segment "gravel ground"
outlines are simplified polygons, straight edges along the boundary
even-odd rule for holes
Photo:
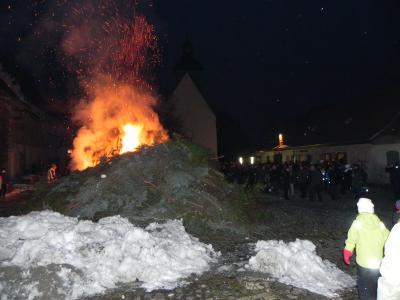
[[[142,289],[133,286],[123,287],[109,294],[89,298],[98,300],[125,299],[236,299],[257,300],[266,299],[271,300],[296,299],[313,300],[328,298],[295,287],[282,284],[265,274],[243,271],[243,267],[253,253],[251,244],[259,240],[277,240],[292,241],[297,238],[311,240],[317,247],[317,252],[323,259],[327,259],[349,274],[355,277],[356,271],[354,260],[350,268],[344,265],[341,258],[341,253],[349,226],[357,214],[356,202],[350,193],[335,201],[331,200],[327,194],[323,202],[310,202],[295,196],[289,201],[273,195],[265,195],[256,200],[259,205],[258,209],[264,210],[264,219],[252,225],[251,234],[243,240],[238,237],[226,236],[221,236],[219,241],[213,241],[214,248],[223,252],[219,264],[210,271],[199,278],[188,279],[189,284],[171,291],[154,291],[148,294]],[[389,188],[373,187],[369,196],[375,204],[376,212],[389,229],[391,222],[393,200]],[[349,300],[358,298],[356,288],[344,291],[337,299]]]
[[[331,200],[326,194],[323,202],[310,202],[295,196],[290,200],[285,200],[274,195],[265,195],[257,198],[258,210],[262,212],[262,218],[252,224],[249,236],[243,238],[242,236],[222,235],[216,241],[214,235],[212,243],[215,249],[223,252],[220,261],[208,272],[199,277],[188,278],[185,285],[170,291],[162,290],[147,292],[140,288],[140,283],[123,286],[106,294],[87,298],[89,300],[142,299],[250,299],[305,299],[310,300],[327,298],[295,287],[282,284],[265,274],[261,274],[245,271],[243,267],[253,253],[253,244],[258,240],[277,240],[292,241],[297,238],[311,240],[317,247],[317,252],[323,259],[327,259],[354,277],[356,270],[354,260],[350,268],[344,265],[341,258],[341,253],[349,226],[357,214],[356,202],[349,193],[336,201]],[[393,202],[390,189],[381,187],[372,187],[370,197],[375,204],[376,212],[385,224],[390,228]],[[26,193],[2,202],[0,206],[0,216],[6,216],[23,212],[23,206],[29,200],[30,194]],[[338,299],[346,300],[357,299],[357,292],[354,288],[343,292]]]

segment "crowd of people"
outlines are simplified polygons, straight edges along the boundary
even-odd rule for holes
[[[279,163],[270,163],[243,165],[239,163],[222,165],[222,170],[228,180],[249,188],[259,186],[266,192],[278,195],[288,199],[296,194],[311,201],[317,200],[322,202],[323,194],[328,195],[334,200],[351,191],[357,203],[358,214],[349,229],[342,254],[343,260],[346,265],[350,265],[352,256],[355,252],[357,269],[357,286],[359,298],[363,300],[377,299],[381,300],[400,299],[400,254],[399,250],[400,242],[400,200],[396,200],[392,223],[393,228],[391,233],[375,213],[373,201],[365,197],[368,193],[367,182],[367,174],[359,164],[347,164],[335,161],[329,162],[322,161],[317,164],[311,164],[307,162],[295,163],[291,162]],[[400,199],[400,164],[396,163],[388,166],[385,170],[389,173],[395,199]],[[2,169],[0,173],[0,197],[4,199],[9,181],[6,170]],[[47,171],[47,182],[51,183],[57,180],[57,165],[53,163]]]
[[[367,185],[367,175],[363,168],[357,164],[344,164],[336,161],[330,162],[321,161],[319,164],[311,164],[307,162],[297,163],[290,162],[280,163],[271,163],[244,165],[237,163],[222,166],[223,171],[229,181],[238,183],[249,188],[256,185],[261,185],[265,192],[269,192],[274,193],[288,199],[298,191],[300,197],[307,198],[311,201],[316,200],[322,201],[324,193],[328,194],[332,199],[338,199],[340,195],[351,191],[356,199],[368,191]]]
[[[357,286],[359,298],[363,300],[381,300],[400,299],[400,200],[400,165],[396,163],[388,166],[385,171],[389,173],[395,201],[391,233],[375,213],[373,201],[368,198],[367,175],[362,166],[355,164],[346,164],[339,162],[321,162],[317,164],[304,163],[276,163],[254,164],[245,166],[239,163],[224,166],[223,171],[228,180],[243,185],[248,188],[258,185],[266,192],[270,192],[288,199],[296,193],[303,198],[307,198],[311,201],[316,199],[322,202],[322,194],[329,195],[333,200],[338,199],[341,195],[351,192],[357,202],[358,214],[349,229],[342,254],[343,260],[346,265],[350,265],[352,256],[355,252],[357,271]]]

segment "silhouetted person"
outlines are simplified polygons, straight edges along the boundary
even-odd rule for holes
[[[283,169],[282,168],[281,176],[282,189],[283,191],[284,197],[287,201],[289,198],[289,192],[291,176],[290,167],[286,165],[285,165]]]
[[[350,190],[352,183],[352,169],[350,164],[346,164],[343,172],[342,179],[342,185],[341,190],[342,194],[344,194]]]
[[[358,200],[361,196],[363,189],[363,188],[366,184],[367,180],[367,174],[359,165],[355,164],[353,165],[352,180],[352,189],[354,193],[355,199]]]
[[[340,182],[340,175],[341,177],[340,171],[337,165],[337,164],[334,163],[329,166],[328,172],[329,184],[328,191],[332,199],[332,200],[336,200],[338,196],[338,185]]]
[[[307,167],[303,164],[301,164],[298,173],[298,182],[301,195],[301,198],[306,198],[307,194],[307,189],[309,181],[309,171]]]
[[[394,195],[394,199],[399,199],[400,197],[400,167],[399,163],[394,163],[396,164],[390,165],[386,168],[386,172],[388,172],[390,177],[390,183],[391,183]]]
[[[47,180],[49,183],[55,181],[57,177],[56,176],[56,172],[57,168],[56,164],[53,163],[49,169],[47,175]]]
[[[309,197],[309,201],[314,201],[316,197],[318,201],[322,201],[322,196],[321,192],[323,188],[323,179],[321,171],[314,165],[311,165],[310,170],[310,176]]]
[[[7,188],[9,180],[8,174],[7,173],[5,169],[4,168],[1,172],[0,177],[0,198],[3,199],[5,198],[7,192]]]
[[[270,172],[270,178],[271,188],[275,194],[279,192],[280,183],[281,179],[280,173],[280,169],[274,164],[271,169]]]

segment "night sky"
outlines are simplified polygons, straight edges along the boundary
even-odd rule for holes
[[[173,84],[173,66],[180,56],[182,45],[187,35],[193,43],[196,57],[204,69],[205,95],[218,115],[230,116],[247,136],[261,144],[267,131],[281,122],[300,115],[315,106],[338,103],[356,97],[369,96],[399,82],[400,64],[400,29],[398,18],[400,7],[399,0],[374,1],[370,0],[336,1],[261,0],[247,1],[204,0],[200,1],[169,0],[147,1],[143,0],[140,9],[155,26],[161,49],[161,63],[155,71],[157,78],[156,85],[161,93],[167,93]],[[63,33],[61,22],[67,1],[2,1],[0,17],[0,59],[8,71],[17,77],[26,93],[38,103],[65,103],[66,108],[69,100],[79,97],[79,86],[74,78],[74,73],[67,69],[60,58],[60,45]]]

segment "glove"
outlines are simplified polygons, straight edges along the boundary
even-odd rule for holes
[[[350,265],[350,258],[353,254],[354,253],[346,249],[343,249],[342,256],[343,254],[343,260],[346,265]]]

